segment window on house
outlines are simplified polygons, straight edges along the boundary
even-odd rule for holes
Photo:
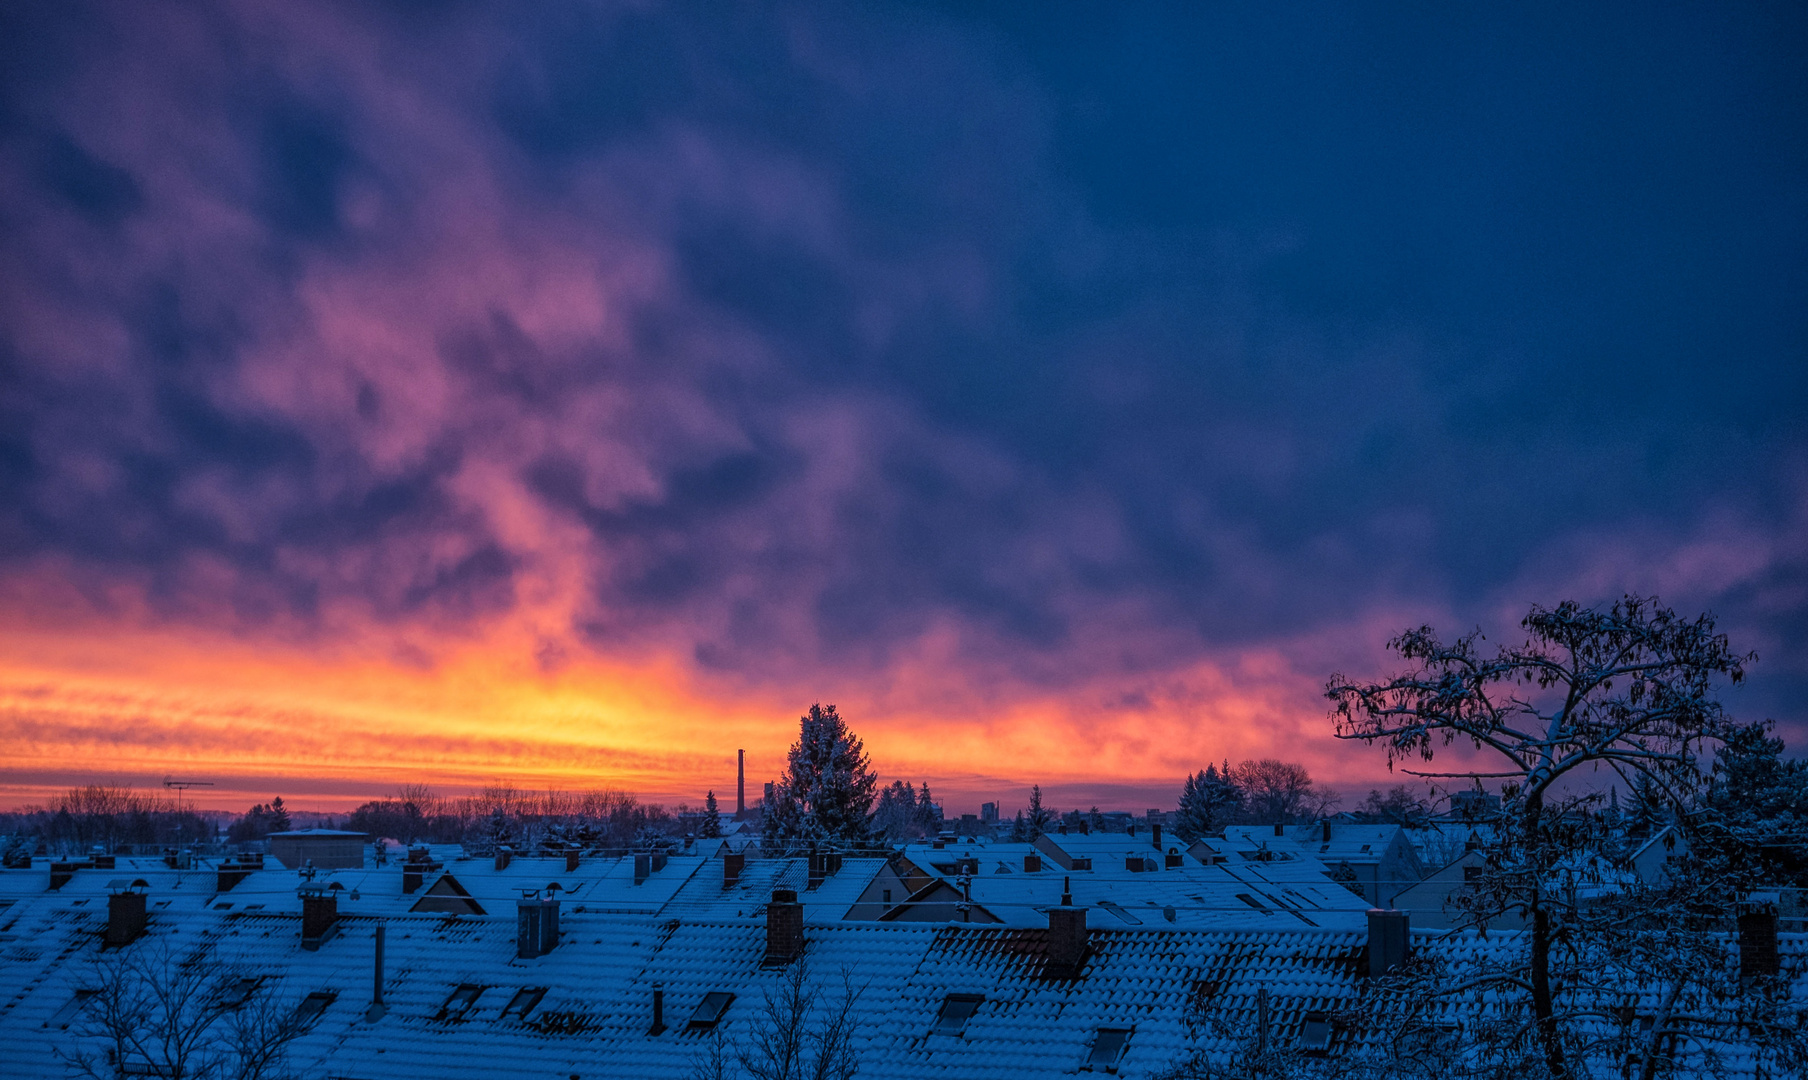
[[[258,987],[260,981],[254,978],[243,977],[222,985],[220,995],[220,1004],[227,1008],[235,1008],[245,1003]]]
[[[500,1016],[506,1017],[512,1014],[523,1020],[536,1007],[547,992],[547,988],[541,987],[520,988],[503,1009]]]
[[[295,1015],[298,1026],[305,1027],[312,1024],[336,998],[336,992],[323,991],[311,993],[298,1004]]]
[[[44,1026],[59,1029],[66,1029],[73,1022],[99,991],[92,989],[78,989],[67,1003],[62,1006],[45,1022]]]
[[[1486,868],[1478,866],[1465,866],[1463,877],[1465,884],[1473,883],[1484,879],[1486,875]]]
[[[686,1031],[698,1031],[711,1029],[719,1023],[734,998],[732,993],[718,991],[707,993],[693,1012],[687,1024]]]
[[[1115,1073],[1133,1030],[1126,1028],[1099,1028],[1096,1033],[1086,1065],[1088,1069],[1101,1070],[1111,1073]]]
[[[462,1017],[475,1003],[482,993],[484,988],[473,984],[461,984],[451,992],[435,1019],[457,1019]]]
[[[1328,1050],[1331,1038],[1332,1030],[1328,1015],[1322,1012],[1307,1012],[1304,1017],[1301,1036],[1301,1048],[1310,1052],[1323,1052]]]
[[[939,1013],[932,1034],[961,1035],[965,1025],[985,999],[981,995],[951,994],[946,997]]]
[[[889,905],[892,901],[892,890],[886,889],[882,891],[882,902]]]

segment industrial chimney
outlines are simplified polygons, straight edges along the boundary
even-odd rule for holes
[[[737,801],[735,818],[740,821],[745,815],[745,750],[740,748],[737,752]]]

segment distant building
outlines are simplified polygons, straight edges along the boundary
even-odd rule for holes
[[[986,802],[981,805],[980,820],[984,823],[989,825],[1000,823],[999,804],[996,802]]]
[[[267,837],[270,856],[289,869],[298,869],[310,863],[317,869],[361,868],[364,864],[366,833],[326,829],[311,829],[273,833]]]

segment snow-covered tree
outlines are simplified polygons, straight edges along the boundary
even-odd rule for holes
[[[1628,596],[1604,612],[1567,601],[1551,610],[1536,605],[1522,622],[1525,643],[1483,654],[1478,632],[1444,643],[1429,626],[1406,631],[1389,644],[1411,667],[1380,683],[1359,683],[1334,674],[1325,687],[1340,738],[1384,743],[1390,766],[1401,761],[1430,761],[1437,750],[1460,739],[1496,761],[1451,773],[1408,772],[1417,775],[1501,782],[1502,810],[1495,839],[1486,851],[1488,871],[1465,901],[1474,923],[1508,912],[1530,924],[1523,965],[1491,975],[1488,986],[1506,1001],[1525,1001],[1526,1017],[1514,1030],[1519,1050],[1534,1054],[1546,1073],[1561,1080],[1581,1075],[1586,1011],[1576,1012],[1560,996],[1562,989],[1598,978],[1589,968],[1574,968],[1574,980],[1552,967],[1561,935],[1561,965],[1581,957],[1614,956],[1612,949],[1597,950],[1602,934],[1627,930],[1627,920],[1596,922],[1591,936],[1575,900],[1580,848],[1595,820],[1585,803],[1599,796],[1564,798],[1562,781],[1581,770],[1612,769],[1629,787],[1633,776],[1645,776],[1670,806],[1687,803],[1702,783],[1698,747],[1726,739],[1735,729],[1715,695],[1719,680],[1741,681],[1750,656],[1734,653],[1709,616],[1688,620],[1646,598]],[[1672,985],[1678,995],[1703,984],[1678,974]]]
[[[1190,843],[1214,832],[1227,820],[1227,815],[1241,804],[1241,792],[1228,777],[1228,767],[1222,774],[1214,764],[1187,778],[1179,802],[1175,833],[1180,840]]]
[[[706,839],[718,838],[722,836],[720,814],[716,797],[712,789],[706,793],[706,800],[699,824],[699,835]]]
[[[1028,812],[1024,819],[1025,831],[1025,838],[1030,841],[1034,841],[1046,832],[1054,822],[1054,815],[1043,806],[1042,794],[1039,785],[1032,785]]]
[[[845,844],[862,844],[868,839],[877,779],[870,771],[862,740],[852,733],[834,705],[814,704],[801,719],[799,740],[790,749],[786,773],[774,787],[773,806],[767,806],[765,836],[768,847],[783,848],[799,842],[824,841]]]

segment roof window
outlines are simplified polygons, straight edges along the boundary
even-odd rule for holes
[[[220,1006],[227,1008],[235,1008],[245,1003],[258,987],[259,979],[244,977],[222,985],[219,997]]]
[[[1126,923],[1134,925],[1142,925],[1142,920],[1131,913],[1113,901],[1106,900],[1099,902],[1099,906],[1110,912]]]
[[[950,994],[945,999],[939,1013],[932,1034],[962,1035],[966,1023],[975,1013],[984,1000],[983,996],[966,994]]]
[[[336,993],[329,991],[318,991],[309,994],[296,1006],[295,1019],[298,1027],[305,1027],[312,1024],[336,998]]]
[[[515,1013],[522,1021],[536,1007],[547,992],[546,987],[529,987],[520,989],[510,1000],[500,1013],[503,1018]]]
[[[1257,910],[1265,913],[1269,910],[1251,895],[1247,893],[1236,894],[1237,898]]]
[[[1099,1028],[1096,1033],[1086,1064],[1087,1069],[1115,1073],[1133,1030],[1128,1028]]]
[[[485,988],[474,984],[461,984],[451,992],[435,1019],[460,1019],[473,1007]]]
[[[1332,1029],[1328,1014],[1321,1012],[1307,1012],[1304,1017],[1301,1036],[1301,1049],[1311,1052],[1322,1053],[1328,1050],[1331,1041]]]
[[[96,989],[78,989],[67,1003],[62,1006],[45,1022],[44,1026],[62,1029],[66,1029],[98,993]]]
[[[221,902],[213,905],[213,910],[220,911],[230,910],[233,906],[233,902]]]
[[[734,998],[732,993],[717,991],[706,994],[689,1018],[686,1031],[699,1031],[711,1029],[719,1023]]]

